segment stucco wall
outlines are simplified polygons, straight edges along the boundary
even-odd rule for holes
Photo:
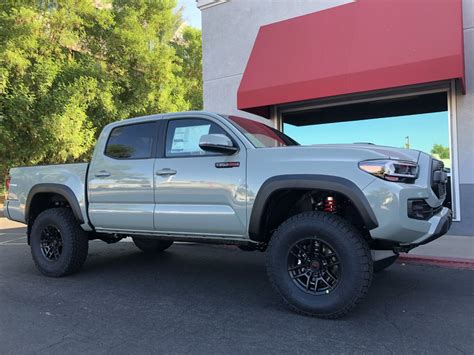
[[[454,223],[450,233],[464,235],[474,235],[474,0],[463,0],[463,20],[464,42],[466,89],[466,94],[462,95],[459,91],[456,97],[456,107],[459,175],[460,189],[461,219],[461,223]]]
[[[457,96],[457,127],[459,151],[460,179],[460,183],[465,184],[474,184],[474,104],[474,0],[463,0],[463,7],[464,46],[465,61],[466,93],[464,96],[460,92]]]

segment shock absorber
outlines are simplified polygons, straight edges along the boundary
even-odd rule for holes
[[[326,196],[326,197],[324,201],[324,209],[322,209],[326,212],[332,213],[336,213],[337,211],[336,199],[332,196]]]

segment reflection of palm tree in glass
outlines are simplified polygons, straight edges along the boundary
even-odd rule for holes
[[[118,158],[130,158],[133,154],[135,152],[135,148],[131,146],[127,145],[119,144],[110,144],[107,148],[107,154],[111,155]]]

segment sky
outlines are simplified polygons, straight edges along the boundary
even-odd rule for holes
[[[301,144],[319,144],[364,142],[397,147],[404,147],[406,141],[405,137],[410,136],[410,148],[424,151],[429,153],[434,144],[441,144],[449,148],[449,141],[448,112],[433,113],[365,120],[308,126],[301,126],[299,127],[285,124],[284,128],[284,132]]]
[[[200,11],[197,7],[196,4],[196,0],[178,0],[178,4],[177,7],[179,8],[183,7],[183,18],[186,23],[194,27],[201,29],[201,15]]]

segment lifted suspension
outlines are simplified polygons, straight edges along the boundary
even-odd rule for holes
[[[337,213],[337,202],[334,196],[326,196],[324,202],[324,206],[323,210],[326,212],[331,213]]]

